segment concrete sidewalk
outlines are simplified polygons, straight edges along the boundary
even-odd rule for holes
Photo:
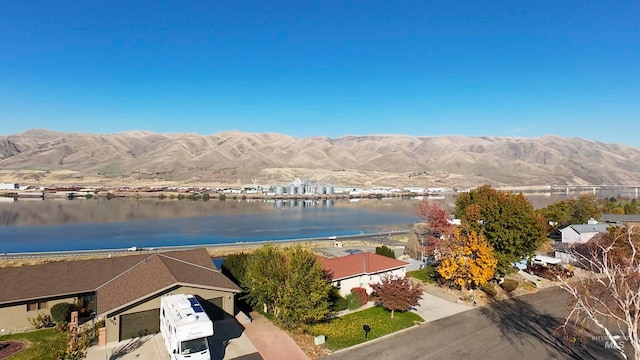
[[[283,359],[292,360],[308,360],[309,358],[291,337],[287,333],[271,323],[268,319],[256,312],[251,312],[250,315],[253,320],[252,322],[244,324],[245,328],[244,334],[250,339],[252,343],[259,352],[263,359],[268,360],[279,360]]]

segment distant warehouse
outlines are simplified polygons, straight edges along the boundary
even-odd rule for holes
[[[0,183],[0,190],[19,190],[19,184],[17,183]]]

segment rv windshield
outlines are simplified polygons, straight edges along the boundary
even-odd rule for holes
[[[186,355],[200,352],[205,350],[208,348],[206,338],[200,338],[181,342],[181,354]]]

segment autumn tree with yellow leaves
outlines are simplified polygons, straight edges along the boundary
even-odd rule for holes
[[[463,289],[472,288],[486,284],[494,275],[498,263],[494,255],[493,249],[483,235],[472,231],[468,234],[463,233],[460,229],[455,229],[452,235],[445,242],[443,249],[443,257],[436,271],[446,280],[451,281],[454,285]]]

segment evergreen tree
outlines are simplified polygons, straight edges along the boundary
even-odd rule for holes
[[[394,250],[384,245],[381,245],[383,246],[376,247],[375,252],[376,254],[388,257],[395,259],[395,254]]]

